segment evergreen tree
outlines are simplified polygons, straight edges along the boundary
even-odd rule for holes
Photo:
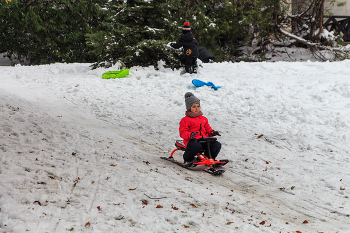
[[[126,67],[138,66],[145,66],[154,65],[156,68],[158,60],[162,60],[171,68],[180,67],[179,54],[174,52],[172,48],[166,46],[169,38],[169,31],[173,31],[174,25],[169,19],[169,7],[166,0],[151,1],[137,0],[129,1],[111,0],[104,6],[109,16],[105,23],[103,24],[104,28],[99,32],[88,35],[89,44],[95,46],[92,52],[98,56],[98,61],[94,66],[109,66],[119,61],[123,63]]]
[[[90,45],[94,46],[93,54],[98,55],[98,61],[94,66],[108,66],[119,61],[128,67],[136,65],[146,66],[151,65],[156,66],[158,60],[164,60],[167,67],[176,68],[181,66],[181,51],[176,51],[166,46],[167,42],[177,41],[182,35],[181,29],[185,21],[189,21],[194,35],[201,45],[213,53],[217,61],[231,61],[235,60],[238,48],[252,39],[257,35],[261,37],[269,36],[273,31],[273,14],[275,5],[278,6],[278,0],[238,0],[234,1],[222,0],[156,0],[146,1],[142,0],[124,1],[111,0],[105,7],[109,15],[108,19],[104,24],[105,28],[97,33],[87,35]]]
[[[234,1],[224,0],[204,0],[200,1],[186,0],[173,0],[178,3],[173,5],[178,8],[174,10],[175,20],[184,19],[191,22],[191,27],[196,38],[202,46],[210,50],[215,56],[217,61],[234,61],[238,54],[237,51],[239,47],[244,45],[257,37],[262,38],[269,36],[273,31],[273,19],[274,11],[278,8],[279,0],[238,0]]]
[[[182,35],[182,26],[185,21],[189,21],[194,35],[201,45],[213,53],[217,61],[234,61],[239,47],[256,38],[268,38],[272,32],[275,12],[279,10],[279,0],[273,0],[171,0],[83,0],[79,1],[71,0],[46,0],[42,1],[26,0],[14,0],[10,2],[0,1],[0,15],[2,22],[0,26],[0,52],[6,52],[10,54],[16,54],[21,58],[29,58],[32,64],[38,64],[54,62],[95,62],[94,67],[103,66],[109,66],[119,61],[127,67],[152,65],[156,67],[159,60],[163,60],[167,67],[176,68],[181,67],[182,52],[167,46],[167,43],[177,41]]]
[[[89,52],[85,37],[86,33],[91,33],[94,27],[96,27],[101,19],[101,12],[99,4],[103,3],[107,0],[83,0],[79,1],[71,0],[45,0],[41,1],[27,0],[14,0],[8,3],[4,1],[0,1],[0,16],[1,20],[0,29],[0,52],[7,52],[9,56],[16,55],[20,60],[29,59],[31,64],[39,64],[55,62],[92,62],[94,58]]]

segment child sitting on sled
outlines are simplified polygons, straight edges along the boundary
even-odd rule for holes
[[[221,136],[219,132],[212,129],[209,123],[207,118],[203,116],[203,114],[200,109],[200,100],[196,97],[190,92],[185,93],[186,114],[185,112],[186,116],[182,118],[180,122],[179,133],[181,138],[183,138],[183,142],[186,147],[185,152],[183,156],[185,165],[191,166],[194,163],[199,162],[198,157],[194,158],[197,154],[201,150],[204,145],[200,144],[198,140],[199,138],[206,137]],[[213,159],[215,159],[219,153],[221,148],[221,142],[215,141],[210,144],[210,152]],[[206,150],[204,155],[208,156]]]

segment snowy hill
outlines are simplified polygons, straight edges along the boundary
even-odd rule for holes
[[[340,62],[221,63],[204,64],[197,75],[179,75],[180,71],[137,67],[133,67],[128,78],[104,81],[101,76],[105,69],[90,70],[89,64],[58,64],[35,66],[0,66],[0,232],[251,232],[348,232],[350,227],[350,171],[349,167],[350,145],[350,60]],[[197,169],[191,172],[159,158],[170,155],[178,138],[178,124],[185,112],[184,93],[192,91],[201,101],[202,110],[213,128],[221,132],[219,139],[223,146],[218,158],[230,160],[222,177],[216,177]],[[216,91],[207,87],[195,88],[190,82],[195,78],[224,87]],[[175,156],[180,160],[182,155],[179,151]]]

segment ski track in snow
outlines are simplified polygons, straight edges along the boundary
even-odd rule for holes
[[[101,80],[104,69],[89,70],[89,64],[56,64],[44,66],[32,66],[0,67],[1,78],[0,83],[0,232],[68,232],[262,232],[347,232],[350,227],[349,180],[349,159],[350,61],[330,63],[224,63],[204,64],[197,75],[179,75],[179,71],[137,67],[132,68],[129,78],[114,80]],[[178,123],[184,115],[184,94],[191,90],[201,101],[202,110],[213,128],[223,133],[219,140],[223,146],[219,156],[230,160],[223,177],[215,177],[200,171],[188,171],[158,157],[170,155],[178,136]],[[190,83],[194,77],[223,87],[216,92],[208,87],[194,88]],[[175,156],[181,159],[179,151]]]

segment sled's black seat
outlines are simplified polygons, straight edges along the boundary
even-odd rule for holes
[[[213,137],[203,137],[198,140],[199,142],[200,143],[204,145],[207,143],[209,143],[209,145],[212,141],[213,142],[217,140],[217,138]],[[183,140],[177,140],[175,143],[176,148],[179,150],[185,151],[186,147],[183,142]],[[203,148],[202,150],[204,150]]]
[[[185,151],[186,147],[183,142],[183,140],[177,140],[175,143],[176,148],[179,150]]]

